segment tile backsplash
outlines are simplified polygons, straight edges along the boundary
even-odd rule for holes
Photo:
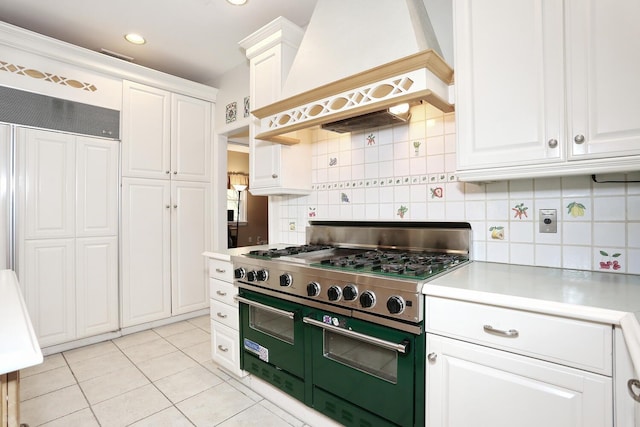
[[[430,105],[413,107],[410,123],[355,133],[339,134],[318,129],[313,131],[312,193],[307,196],[287,196],[271,197],[270,201],[280,213],[280,242],[305,243],[305,228],[308,220],[465,221],[471,224],[473,231],[472,259],[484,261],[624,273],[640,274],[640,183],[594,183],[590,176],[581,176],[503,181],[491,183],[465,183],[457,181],[455,174],[455,113],[444,114]],[[555,210],[558,220],[556,233],[539,233],[540,210]],[[609,180],[639,180],[640,172],[626,175],[606,175]]]

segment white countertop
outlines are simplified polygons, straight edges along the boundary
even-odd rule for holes
[[[230,257],[233,256],[241,255],[253,250],[261,250],[276,249],[283,248],[287,246],[292,246],[292,244],[269,244],[267,245],[263,245],[247,246],[235,248],[223,249],[218,252],[206,251],[202,253],[202,255],[209,258],[218,259],[224,261],[230,261]]]
[[[30,320],[15,273],[11,270],[0,270],[0,374],[19,370],[24,368],[42,363],[43,359],[42,353]]]
[[[621,327],[637,373],[640,377],[640,275],[630,275],[504,264],[480,262],[472,262],[427,283],[423,288],[424,295],[436,296],[561,316],[615,325]]]

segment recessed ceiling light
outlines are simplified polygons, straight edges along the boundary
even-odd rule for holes
[[[146,43],[146,41],[143,36],[140,35],[135,33],[129,33],[124,36],[125,39],[129,42],[133,44],[141,45]]]
[[[246,4],[247,0],[227,0],[227,2],[233,5],[242,5]]]

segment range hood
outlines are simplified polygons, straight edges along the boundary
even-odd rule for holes
[[[447,113],[455,109],[449,102],[449,87],[453,82],[453,69],[442,59],[439,46],[423,0],[319,0],[282,88],[281,101],[253,110],[252,114],[260,120],[261,133],[255,135],[257,139],[293,144],[298,141],[283,136],[290,132],[320,125],[339,132],[345,132],[386,125],[404,119],[389,114],[388,109],[398,104],[427,102]]]

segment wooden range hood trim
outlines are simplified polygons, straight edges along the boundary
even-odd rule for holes
[[[251,113],[260,120],[281,112],[327,98],[333,95],[348,91],[405,73],[420,69],[427,69],[449,86],[453,83],[454,75],[453,69],[433,50],[426,50],[336,81],[254,110]],[[351,117],[371,111],[373,105],[369,104],[315,119],[268,131],[259,134],[254,138],[291,145],[300,141],[293,138],[280,136],[286,133],[310,127],[325,122],[339,120]],[[418,92],[375,103],[375,108],[382,110],[400,102],[413,102],[421,100],[425,100],[445,112],[453,111],[453,106],[428,90]]]

